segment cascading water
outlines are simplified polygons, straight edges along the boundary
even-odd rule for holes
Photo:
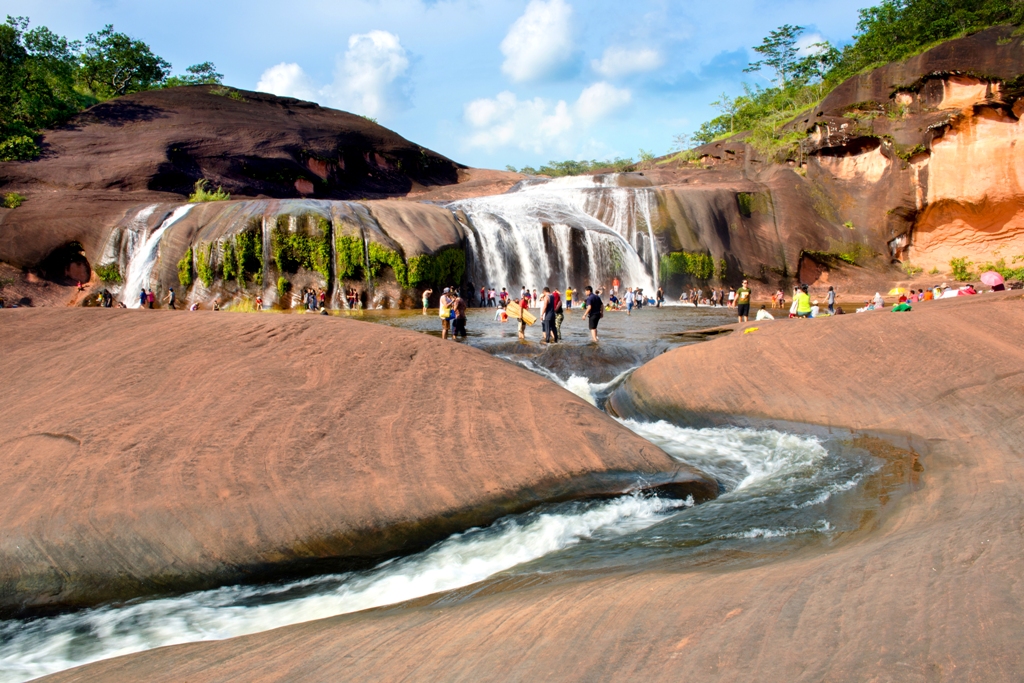
[[[521,285],[532,287],[550,286],[561,289],[568,285],[579,287],[585,284],[606,288],[618,277],[622,287],[640,287],[653,295],[658,279],[658,252],[653,225],[652,207],[655,203],[654,189],[618,187],[616,175],[561,178],[549,181],[535,180],[525,181],[507,194],[456,201],[448,205],[452,210],[464,212],[470,223],[469,245],[474,264],[473,281],[512,290]]]
[[[150,234],[142,239],[140,244],[137,239],[129,237],[128,244],[129,248],[127,273],[125,279],[125,283],[121,293],[121,300],[130,308],[136,308],[140,307],[139,294],[142,288],[152,288],[151,281],[152,270],[157,258],[160,240],[167,229],[186,215],[195,205],[190,203],[177,208]]]

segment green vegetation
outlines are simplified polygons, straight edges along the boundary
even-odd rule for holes
[[[262,240],[262,219],[254,216],[245,230],[236,234],[234,250],[236,258],[236,267],[234,271],[239,285],[244,287],[248,279],[260,286],[263,284],[264,258]]]
[[[542,175],[552,177],[559,177],[581,175],[607,170],[618,172],[627,172],[633,170],[635,164],[632,159],[617,158],[613,160],[600,161],[596,160],[582,160],[550,161],[538,169],[530,166],[525,166],[517,170],[514,166],[509,165],[505,168],[512,172],[516,172],[528,175]]]
[[[715,269],[715,260],[709,253],[694,253],[682,251],[662,255],[660,262],[660,276],[663,283],[667,282],[674,275],[687,275],[702,281],[707,281],[713,277]]]
[[[751,217],[754,213],[767,214],[771,213],[771,197],[769,193],[760,192],[754,193],[739,192],[736,196],[738,207],[741,215],[745,217]]]
[[[221,264],[221,274],[224,281],[234,280],[237,276],[238,263],[236,257],[236,253],[233,240],[229,238],[223,242],[220,262]]]
[[[221,76],[210,61],[189,67],[185,76],[168,77],[172,65],[153,53],[146,43],[117,32],[109,24],[99,32],[88,35],[84,42],[70,40],[42,27],[30,29],[28,18],[8,16],[5,23],[0,24],[0,161],[32,159],[39,154],[38,137],[42,130],[63,124],[74,114],[98,102],[117,96],[154,88],[203,83],[219,83]]]
[[[291,289],[291,284],[283,275],[278,277],[277,283],[276,287],[279,298],[283,299],[288,293]]]
[[[198,203],[230,200],[230,194],[224,191],[222,187],[218,186],[217,190],[211,192],[208,188],[208,183],[205,179],[201,179],[195,183],[194,191],[188,198],[188,203]]]
[[[216,85],[221,83],[223,78],[223,74],[217,72],[215,65],[208,61],[191,66],[186,69],[186,75],[178,76],[170,76],[162,83],[163,87],[173,87],[197,85]],[[238,91],[232,91],[233,94]]]
[[[205,247],[201,244],[196,251],[196,274],[199,275],[199,281],[207,288],[213,287],[213,280],[214,276],[213,265],[213,245],[211,244]]]
[[[358,279],[361,275],[365,260],[363,240],[358,237],[337,233],[335,241],[337,264],[337,278],[342,279]]]
[[[440,251],[433,255],[421,255],[410,258],[408,264],[408,280],[405,286],[415,288],[428,284],[433,284],[440,286],[460,284],[465,274],[466,266],[466,255],[464,249],[452,247]]]
[[[407,268],[406,263],[400,254],[393,250],[376,242],[367,243],[368,261],[367,275],[370,280],[377,280],[384,266],[391,267],[397,283],[404,287],[408,287]]]
[[[721,281],[724,281],[727,276],[727,262],[725,258],[721,258],[718,262],[716,270],[715,277]]]
[[[12,192],[10,193],[6,193],[3,198],[3,208],[13,209],[17,208],[27,199],[19,193]]]
[[[938,267],[933,267],[929,272],[929,274],[936,275],[940,274],[940,269],[939,271]]]
[[[995,271],[999,273],[1003,276],[1004,280],[1024,280],[1024,263],[1019,267],[1012,267],[1007,265],[1003,257],[994,262],[989,262],[983,265],[979,266],[978,272],[981,273],[989,271]],[[1017,264],[1024,261],[1024,255],[1019,255],[1012,258],[1012,264]]]
[[[118,284],[124,281],[118,265],[115,261],[107,264],[103,264],[95,267],[94,271],[101,281],[107,283]]]
[[[796,45],[805,30],[803,26],[785,25],[773,31],[754,50],[761,57],[746,70],[751,72],[768,71],[770,87],[744,85],[744,93],[732,99],[724,94],[712,105],[718,108],[720,115],[704,123],[692,137],[695,142],[703,144],[744,131],[749,132],[748,142],[762,154],[775,159],[798,157],[803,133],[783,130],[783,125],[814,105],[846,79],[861,72],[917,54],[941,42],[994,25],[1007,23],[1019,25],[1024,21],[1024,4],[1016,0],[959,0],[955,2],[928,0],[883,0],[878,5],[860,10],[860,20],[852,42],[841,50],[827,43],[817,43],[801,51]],[[880,108],[876,111],[852,112],[858,120],[872,118],[883,112]],[[885,111],[890,118],[898,119],[906,116],[906,107]]]
[[[213,248],[213,244],[204,245],[200,244],[196,254],[196,271],[199,279],[206,288],[210,288],[213,283],[215,275],[213,264],[213,258],[212,254]]]
[[[247,102],[248,100],[243,96],[241,92],[233,88],[223,86],[210,89],[210,94],[227,97],[234,100],[242,102]]]
[[[857,265],[874,255],[872,251],[867,245],[857,242],[839,242],[833,241],[831,247],[828,251],[804,251],[803,253],[821,262],[828,263],[833,263],[840,261],[853,265]]]
[[[191,245],[177,265],[179,282],[183,287],[188,288],[193,282],[193,249]]]
[[[970,270],[974,262],[968,261],[966,257],[951,258],[950,265],[953,276],[956,281],[969,281],[974,279],[974,273]]]
[[[321,274],[327,281],[330,276],[330,225],[327,219],[312,215],[293,217],[279,214],[271,239],[271,248],[275,266],[280,273],[296,273],[300,267]],[[295,232],[290,231],[290,223],[293,219],[301,228]],[[301,229],[304,224],[314,235],[307,235]]]
[[[913,276],[919,274],[923,272],[923,268],[913,265],[908,262],[903,264],[903,269],[905,273],[909,276]]]

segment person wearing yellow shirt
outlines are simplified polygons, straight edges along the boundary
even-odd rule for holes
[[[812,308],[807,285],[802,285],[800,288],[795,300],[796,310],[796,316],[800,318],[807,318],[811,317],[811,310]]]

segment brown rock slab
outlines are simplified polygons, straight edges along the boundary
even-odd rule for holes
[[[1017,340],[1024,321],[1024,302],[1009,293],[925,304],[906,314],[876,313],[822,320],[760,325],[757,333],[737,334],[667,353],[638,370],[628,386],[629,405],[663,416],[750,414],[761,420],[800,420],[854,429],[889,430],[925,445],[921,486],[886,516],[826,549],[807,548],[776,562],[673,571],[665,566],[634,573],[536,585],[461,601],[422,601],[298,625],[230,640],[170,647],[101,662],[49,677],[45,681],[203,681],[472,680],[499,677],[504,680],[787,681],[1018,681],[1024,671],[1019,644],[1024,636],[1024,554],[1019,534],[1024,525],[1024,474],[1020,433],[1024,424],[1024,355]]]
[[[0,310],[0,367],[5,397],[0,404],[0,500],[0,610],[5,613],[93,605],[103,601],[360,566],[390,555],[413,551],[450,534],[544,502],[617,493],[633,488],[641,472],[655,484],[681,483],[702,500],[717,494],[715,481],[683,467],[588,404],[538,376],[473,349],[420,334],[327,316],[85,309],[45,310]]]

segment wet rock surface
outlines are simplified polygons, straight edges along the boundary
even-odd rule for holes
[[[833,548],[792,553],[777,561],[736,563],[731,568],[681,569],[661,565],[634,572],[519,585],[503,592],[472,594],[459,601],[432,598],[228,640],[171,647],[102,662],[53,676],[45,680],[262,681],[414,678],[451,680],[487,677],[498,669],[508,679],[618,680],[636,678],[659,681],[698,680],[1013,680],[1021,676],[1024,600],[1017,579],[1024,567],[1018,531],[1024,523],[1024,470],[1019,459],[1024,396],[1017,331],[1024,322],[1024,302],[1010,294],[924,304],[907,314],[875,313],[827,320],[763,323],[755,333],[731,335],[667,353],[638,370],[629,386],[631,404],[649,414],[707,420],[719,415],[752,415],[759,423],[794,420],[883,433],[919,449],[923,457],[912,465],[922,487],[885,517]]]
[[[362,566],[388,556],[417,550],[450,534],[544,502],[606,495],[633,489],[640,477],[705,499],[718,494],[715,481],[680,464],[581,400],[542,378],[473,349],[419,334],[330,317],[77,309],[62,310],[1,310],[0,363],[7,398],[0,406],[5,467],[0,475],[0,610],[7,614],[92,605],[105,601]]]

